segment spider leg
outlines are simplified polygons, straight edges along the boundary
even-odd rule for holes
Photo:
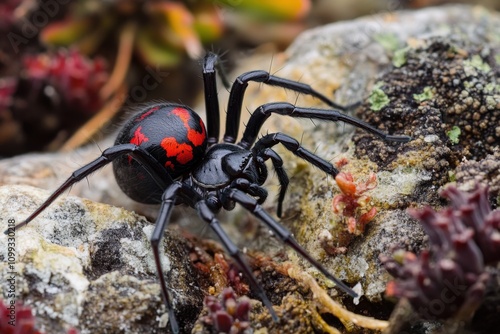
[[[269,155],[273,162],[274,167],[277,173],[281,187],[278,199],[277,215],[281,218],[282,210],[282,205],[288,185],[288,177],[283,167],[283,161],[276,152],[269,148],[280,143],[287,149],[297,156],[307,161],[335,178],[339,171],[329,162],[316,155],[310,151],[302,147],[298,141],[292,137],[282,133],[272,133],[264,136],[257,141],[253,148],[256,156]]]
[[[204,92],[207,121],[208,144],[211,145],[218,142],[220,127],[220,110],[217,92],[217,87],[215,66],[217,62],[217,55],[209,52],[205,56],[203,60],[203,72]]]
[[[218,142],[219,138],[220,124],[220,111],[217,88],[216,71],[217,70],[222,81],[225,87],[229,88],[230,85],[223,69],[219,62],[219,57],[214,53],[208,51],[203,60],[203,72],[204,92],[207,120],[208,145],[210,146]]]
[[[261,299],[270,312],[276,322],[278,318],[272,307],[272,303],[269,300],[263,289],[257,281],[243,255],[222,228],[215,215],[205,200],[190,186],[184,183],[175,182],[165,190],[162,200],[162,204],[151,240],[162,291],[164,297],[169,309],[169,315],[170,319],[175,319],[169,300],[169,295],[166,287],[161,264],[159,257],[159,244],[169,220],[172,208],[175,204],[175,200],[177,195],[181,196],[188,205],[196,209],[201,219],[208,223],[211,228],[217,235],[228,253],[235,261],[250,282],[253,289]],[[175,325],[171,323],[172,328]]]
[[[386,141],[403,142],[411,141],[411,137],[403,135],[389,135],[373,127],[367,123],[355,118],[342,113],[336,110],[326,109],[297,107],[292,104],[283,102],[265,104],[257,108],[251,116],[245,130],[241,141],[238,145],[248,149],[255,141],[264,122],[270,117],[272,113],[299,118],[307,118],[334,121],[342,121],[351,124],[364,130]]]
[[[253,148],[256,155],[259,155],[267,149],[280,143],[287,149],[297,156],[307,161],[335,178],[339,171],[329,162],[316,155],[310,151],[302,147],[298,141],[294,138],[285,134],[277,132],[279,133],[272,133],[264,136],[257,141]]]
[[[256,279],[252,272],[252,270],[243,255],[222,228],[219,222],[204,200],[196,202],[195,206],[201,218],[210,225],[212,229],[217,235],[224,246],[229,255],[232,257],[249,281],[253,289],[257,294],[268,309],[274,321],[278,321],[278,318],[272,306],[272,305],[265,292]]]
[[[292,248],[311,264],[318,269],[321,273],[334,282],[337,286],[350,295],[355,298],[358,296],[353,290],[337,278],[328,272],[318,261],[311,257],[303,247],[299,245],[292,235],[291,232],[274,220],[271,215],[264,210],[257,202],[257,201],[240,190],[233,188],[227,188],[223,195],[227,198],[232,200],[241,205],[247,210],[249,211],[269,227],[280,240]]]
[[[179,326],[176,319],[173,308],[170,295],[167,288],[159,253],[159,247],[167,225],[170,220],[171,213],[176,201],[177,194],[183,185],[179,182],[175,182],[167,187],[162,196],[162,201],[158,216],[155,223],[155,227],[150,239],[159,281],[164,301],[168,309],[170,325],[173,333],[175,334],[179,333]]]
[[[242,105],[245,92],[249,82],[261,82],[272,86],[276,86],[312,96],[322,101],[333,108],[341,110],[350,110],[360,105],[357,103],[347,106],[340,105],[332,101],[322,94],[315,90],[310,86],[306,84],[272,75],[268,72],[261,70],[257,70],[244,73],[236,78],[231,88],[228,104],[228,113],[226,121],[226,125],[224,138],[224,142],[234,143],[236,140],[239,128]]]
[[[173,181],[170,176],[161,164],[152,156],[148,152],[133,144],[124,144],[111,147],[103,151],[100,157],[73,172],[71,176],[61,185],[30,215],[23,221],[14,227],[15,229],[20,228],[27,224],[35,218],[55,200],[66,190],[70,188],[74,184],[80,181],[86,177],[124,154],[130,154],[148,173],[161,188],[165,189],[167,185],[173,183]]]
[[[268,194],[267,190],[257,184],[253,183],[252,184],[249,180],[242,178],[238,178],[240,179],[237,179],[231,183],[231,187],[234,187],[243,191],[249,194],[254,197],[258,197],[258,203],[261,204],[265,201],[268,195]]]
[[[273,165],[275,171],[277,175],[280,186],[280,190],[279,192],[278,199],[277,216],[280,217],[282,216],[282,206],[289,182],[289,179],[283,167],[283,161],[279,155],[273,150],[267,147],[262,149],[258,148],[260,149],[256,152],[258,158],[262,156],[264,161],[270,159]]]

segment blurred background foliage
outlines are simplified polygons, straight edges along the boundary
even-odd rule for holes
[[[285,48],[303,30],[316,26],[360,16],[449,3],[444,0],[298,0],[278,1],[256,0],[186,0],[182,1],[148,0],[7,0],[0,2],[0,34],[5,37],[0,40],[0,158],[32,151],[69,150],[88,142],[92,136],[109,132],[102,129],[125,109],[129,109],[134,105],[158,98],[192,104],[201,89],[200,68],[197,59],[201,58],[206,50],[213,50],[224,55],[228,69],[249,54],[263,50],[279,51]],[[472,1],[499,10],[499,0]]]

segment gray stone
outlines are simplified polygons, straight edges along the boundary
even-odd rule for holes
[[[166,322],[159,321],[167,316],[161,296],[149,239],[154,227],[145,218],[119,208],[97,203],[71,196],[65,196],[53,203],[36,219],[21,229],[15,231],[14,239],[16,248],[14,265],[15,269],[16,300],[21,301],[33,308],[37,317],[37,324],[41,330],[50,333],[60,333],[71,327],[78,328],[80,333],[116,333],[121,331],[137,333],[159,333],[165,331]],[[162,262],[180,319],[189,324],[195,322],[186,314],[199,312],[203,295],[197,284],[199,277],[190,264],[186,242],[175,233],[167,231],[161,249]],[[27,186],[1,186],[0,190],[1,226],[5,230],[9,219],[19,223],[50,194],[46,191]],[[7,261],[7,236],[1,233],[0,240],[1,257],[0,274],[5,279],[11,270]],[[7,296],[6,285],[1,284],[0,289],[3,296]]]

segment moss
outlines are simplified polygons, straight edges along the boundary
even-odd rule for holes
[[[485,87],[485,92],[490,93],[496,93],[500,92],[500,85],[495,83],[488,83]]]
[[[476,75],[475,70],[477,70],[486,73],[490,71],[491,67],[486,63],[485,63],[479,55],[475,55],[470,59],[464,60],[463,65],[464,63],[464,69],[466,73],[470,76],[471,75]]]
[[[401,67],[405,64],[407,60],[406,55],[410,48],[408,47],[404,47],[406,48],[399,49],[394,52],[394,55],[392,61],[393,65],[398,68]]]
[[[459,142],[459,137],[461,133],[461,131],[459,127],[457,126],[453,126],[451,130],[447,131],[446,133],[452,144],[458,144]]]
[[[489,68],[493,68],[493,47],[487,48],[482,45],[469,45],[467,41],[456,40],[451,43],[448,39],[434,38],[423,42],[420,46],[407,50],[405,65],[399,68],[393,66],[377,80],[383,83],[383,92],[378,84],[373,90],[372,95],[363,108],[358,109],[356,116],[381,129],[390,129],[391,133],[411,135],[414,140],[405,145],[391,145],[375,139],[368,134],[360,133],[353,138],[356,146],[356,155],[366,156],[380,167],[384,168],[396,160],[389,158],[399,155],[407,157],[410,151],[415,151],[415,166],[419,166],[432,173],[433,185],[440,186],[448,181],[447,170],[457,167],[464,158],[478,160],[495,151],[500,143],[500,130],[497,131],[500,114],[500,99],[497,91],[498,79],[495,70],[485,71]],[[377,112],[366,112],[380,106],[378,99],[381,95],[387,103]],[[461,51],[449,52],[452,47]],[[452,131],[453,126],[458,127]]]
[[[371,93],[370,94],[369,98],[369,102],[373,111],[379,111],[387,105],[389,104],[390,100],[389,98],[382,89],[381,87],[383,84],[382,82],[378,82],[373,88]]]
[[[418,102],[422,102],[427,100],[431,100],[432,99],[434,95],[432,87],[428,86],[426,86],[425,88],[424,86],[423,92],[419,94],[413,94],[413,98]]]
[[[374,36],[374,39],[380,44],[388,51],[394,52],[394,51],[398,50],[401,46],[401,42],[395,34],[389,33],[381,33]]]

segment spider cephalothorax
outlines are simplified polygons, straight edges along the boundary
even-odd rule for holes
[[[35,218],[65,190],[98,169],[112,162],[117,181],[123,191],[135,201],[161,204],[151,241],[162,294],[169,312],[170,325],[174,333],[178,333],[179,329],[169,291],[166,284],[159,254],[160,242],[170,218],[172,208],[179,203],[185,204],[196,210],[201,218],[211,227],[245,275],[253,289],[267,307],[275,320],[277,317],[263,289],[258,283],[244,257],[221,227],[214,213],[222,208],[229,210],[239,204],[259,219],[272,231],[274,235],[297,252],[340,288],[352,296],[357,296],[349,287],[329,273],[318,261],[313,258],[296,242],[291,233],[260,206],[267,196],[267,191],[262,185],[269,175],[265,162],[270,161],[277,175],[281,187],[278,199],[277,215],[281,217],[283,201],[289,180],[280,157],[271,147],[280,144],[297,156],[307,161],[335,178],[339,172],[331,163],[302,147],[297,140],[283,133],[270,133],[256,140],[262,125],[272,113],[294,117],[348,122],[387,141],[406,142],[411,138],[407,136],[388,135],[361,121],[333,109],[302,108],[286,102],[270,103],[258,107],[251,116],[240,142],[236,143],[244,93],[249,82],[253,81],[281,87],[316,97],[333,108],[346,110],[305,84],[277,77],[263,71],[253,71],[242,74],[234,82],[230,91],[225,132],[223,143],[219,143],[219,105],[217,97],[216,79],[217,55],[209,53],[204,57],[203,72],[207,118],[206,128],[199,116],[187,106],[170,103],[158,103],[146,107],[126,122],[119,134],[114,146],[103,151],[100,157],[75,171],[38,209],[15,228],[20,228]]]

